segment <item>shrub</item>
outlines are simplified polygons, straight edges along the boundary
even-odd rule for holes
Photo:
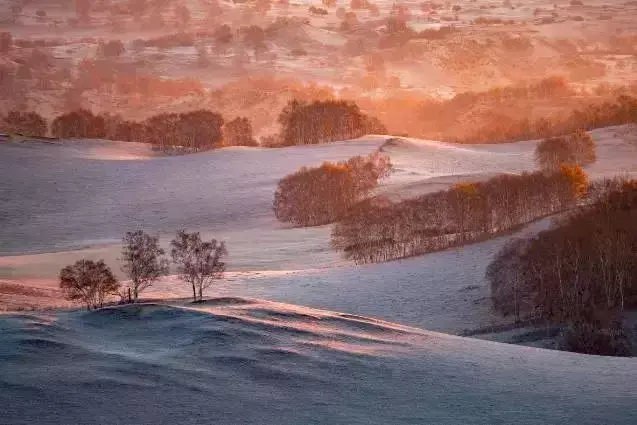
[[[346,162],[334,163],[327,162],[316,168],[303,168],[279,181],[274,198],[274,209],[276,217],[281,221],[303,226],[314,226],[330,223],[342,217],[353,204],[368,194],[377,185],[379,180],[386,177],[389,173],[391,165],[387,156],[376,153],[366,157],[357,156]]]
[[[603,328],[587,323],[575,323],[567,328],[562,335],[561,347],[563,350],[587,354],[609,356],[621,356],[628,357],[632,355],[632,351],[630,341],[622,328],[620,323],[616,323],[612,328]]]

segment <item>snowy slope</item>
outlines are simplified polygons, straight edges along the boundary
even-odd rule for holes
[[[348,315],[231,297],[192,307],[161,305],[130,306],[93,312],[58,313],[54,316],[7,316],[0,318],[0,422],[14,425],[90,423],[111,424],[433,424],[634,424],[637,420],[637,360],[580,355],[449,336]]]

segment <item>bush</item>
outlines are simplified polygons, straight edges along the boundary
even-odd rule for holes
[[[587,323],[576,323],[568,327],[562,335],[561,349],[568,351],[586,354],[609,356],[621,356],[628,357],[632,355],[632,351],[630,342],[620,324],[616,323],[612,328],[600,328],[594,325]]]
[[[343,216],[350,207],[377,186],[379,180],[387,176],[391,167],[389,157],[376,153],[366,157],[357,156],[346,162],[334,163],[327,162],[316,168],[303,168],[279,181],[275,194],[274,203],[275,216],[281,221],[303,226],[312,226],[321,225],[333,222]]]

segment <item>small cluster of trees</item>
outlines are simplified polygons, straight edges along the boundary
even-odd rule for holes
[[[95,261],[83,259],[60,270],[60,287],[66,299],[84,304],[88,310],[102,307],[108,298],[119,295],[123,302],[137,302],[141,293],[150,287],[161,277],[168,273],[169,265],[165,250],[160,246],[158,237],[150,235],[142,231],[126,232],[123,239],[122,258],[122,270],[130,280],[127,291],[120,292],[121,286],[110,269],[103,260]],[[214,239],[204,242],[198,232],[189,233],[181,229],[171,242],[170,256],[182,280],[192,287],[194,301],[203,300],[203,293],[214,281],[222,278],[227,264],[223,260],[228,254],[225,242],[219,242]]]
[[[513,119],[503,116],[499,116],[466,136],[452,138],[453,140],[463,142],[484,142],[491,143],[495,142],[527,140],[540,138],[557,137],[582,130],[590,130],[607,126],[626,124],[637,122],[637,98],[623,95],[617,98],[615,102],[606,102],[599,104],[591,104],[581,109],[574,110],[569,114],[549,118],[543,117],[532,119],[525,118],[519,119]]]
[[[548,173],[539,172],[516,175],[501,175],[486,181],[456,185],[448,190],[433,193],[395,203],[380,199],[370,199],[359,203],[350,209],[343,219],[334,226],[332,233],[332,246],[357,263],[374,263],[418,255],[486,238],[539,218],[573,207],[578,199],[584,196],[588,183],[586,174],[578,167],[562,167],[559,171]]]
[[[373,153],[366,157],[357,156],[347,161],[336,163],[325,162],[320,167],[310,168],[303,168],[279,181],[274,198],[274,211],[276,216],[280,221],[302,226],[316,226],[331,223],[343,217],[347,210],[358,201],[368,195],[377,185],[379,181],[389,175],[391,165],[388,156],[378,153]]]
[[[613,355],[628,354],[625,336],[621,330],[621,315],[626,309],[637,307],[637,234],[637,181],[614,181],[592,185],[592,191],[597,193],[589,203],[581,206],[550,229],[528,239],[514,239],[504,246],[487,269],[487,277],[490,282],[494,308],[505,315],[514,315],[517,320],[532,318],[571,325],[564,338],[565,348],[586,353]]]
[[[41,116],[34,112],[9,111],[6,116],[0,118],[0,128],[9,133],[20,134],[25,136],[40,137],[46,136],[48,127],[46,120]]]
[[[281,141],[283,145],[299,145],[323,143],[357,138],[370,133],[382,134],[386,133],[386,129],[378,119],[368,116],[360,111],[359,107],[355,103],[341,100],[316,101],[309,103],[303,101],[293,100],[287,104],[281,113],[278,120],[282,127]]]
[[[61,138],[104,138],[106,135],[106,124],[103,116],[95,115],[90,111],[85,109],[68,112],[57,117],[51,122],[51,132],[54,137]]]
[[[579,130],[565,137],[558,137],[546,139],[539,143],[535,151],[535,158],[540,168],[547,170],[557,170],[563,165],[573,165],[584,166],[595,162],[596,158],[596,154],[595,143],[589,134],[581,130]]]
[[[198,150],[220,146],[225,133],[229,139],[224,142],[228,145],[234,144],[254,146],[256,143],[252,136],[252,126],[247,118],[240,117],[226,124],[224,129],[224,119],[220,114],[206,110],[199,110],[182,113],[166,113],[155,115],[141,122],[124,120],[120,116],[107,114],[96,115],[84,108],[59,115],[51,122],[51,133],[54,138],[101,138],[154,144],[162,148],[177,146]],[[25,112],[11,111],[1,121],[2,129],[11,133],[18,133],[30,136],[46,136],[48,127],[46,120],[35,112]]]

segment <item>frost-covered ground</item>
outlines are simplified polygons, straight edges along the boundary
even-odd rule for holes
[[[0,423],[15,424],[127,423],[178,424],[510,424],[634,424],[637,420],[637,359],[590,356],[509,345],[429,332],[356,316],[240,298],[224,298],[196,306],[162,305],[129,306],[92,312],[58,313],[54,316],[0,316]]]
[[[218,294],[252,296],[376,317],[433,330],[456,333],[503,322],[491,313],[484,273],[485,267],[507,237],[402,261],[359,267],[343,262],[329,247],[330,226],[304,229],[285,226],[276,221],[270,208],[277,179],[305,165],[315,165],[381,149],[391,157],[396,171],[379,189],[380,193],[402,196],[442,189],[458,181],[479,179],[503,172],[516,173],[533,169],[533,152],[536,142],[489,145],[457,145],[409,139],[385,143],[388,137],[376,136],[354,141],[326,145],[275,149],[234,148],[185,156],[159,157],[144,145],[97,141],[78,141],[58,143],[25,142],[0,144],[2,175],[0,182],[0,279],[5,285],[19,284],[42,291],[28,303],[29,294],[22,286],[0,291],[0,303],[7,309],[22,305],[55,305],[60,302],[56,279],[59,268],[80,258],[103,258],[118,272],[119,240],[126,231],[140,228],[160,234],[165,245],[176,230],[183,227],[228,241],[230,251],[228,276],[215,290]],[[587,169],[592,178],[637,173],[637,133],[634,125],[594,130],[599,160]],[[188,288],[171,277],[160,282],[148,295],[155,296],[188,296]],[[530,233],[549,224],[547,219],[525,230]]]
[[[435,333],[459,333],[507,323],[491,311],[484,274],[486,265],[509,236],[390,263],[356,266],[343,262],[329,247],[329,226],[310,229],[291,229],[276,222],[270,209],[276,180],[302,166],[343,159],[381,149],[392,157],[396,170],[378,191],[396,197],[442,189],[460,180],[482,179],[501,172],[516,173],[532,169],[535,141],[503,145],[461,146],[409,139],[386,143],[387,137],[376,136],[348,143],[280,149],[232,149],[175,157],[159,157],[142,145],[97,141],[2,143],[0,149],[0,266],[0,305],[5,309],[63,306],[55,277],[62,266],[83,257],[104,258],[117,271],[118,239],[125,231],[140,228],[161,234],[164,244],[180,226],[228,240],[230,251],[229,272],[209,293],[217,298],[200,305],[178,302],[111,308],[94,312],[70,311],[0,315],[0,424],[124,423],[187,424],[499,424],[632,424],[637,422],[637,360],[580,355]],[[593,178],[637,173],[635,127],[625,126],[594,131],[599,161],[587,170]],[[188,297],[190,289],[175,277],[166,277],[143,295],[160,299]],[[550,225],[548,218],[519,231],[530,235]]]

